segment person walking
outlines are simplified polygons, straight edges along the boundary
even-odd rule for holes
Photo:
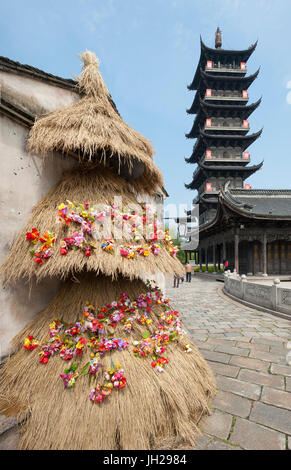
[[[186,273],[186,282],[191,282],[192,272],[192,267],[189,262],[188,262],[185,267]]]
[[[179,287],[180,279],[180,275],[176,273],[174,273],[174,286],[172,287],[177,287],[177,288]]]

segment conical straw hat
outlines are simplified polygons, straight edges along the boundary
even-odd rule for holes
[[[27,145],[28,151],[39,154],[46,155],[56,151],[82,159],[102,162],[128,175],[140,189],[152,194],[159,188],[163,186],[163,179],[161,174],[152,159],[154,152],[149,140],[133,129],[122,120],[111,98],[105,83],[99,71],[99,62],[94,53],[87,51],[81,55],[84,65],[82,73],[78,81],[78,87],[81,94],[81,99],[69,106],[60,108],[55,111],[37,119],[30,132]]]

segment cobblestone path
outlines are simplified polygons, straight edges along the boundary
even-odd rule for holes
[[[196,449],[207,450],[235,450],[239,449],[256,450],[281,450],[291,448],[291,366],[287,366],[287,342],[291,340],[291,321],[281,319],[263,312],[251,309],[230,300],[220,293],[223,283],[193,277],[191,283],[182,283],[179,288],[173,288],[171,283],[167,282],[167,294],[172,300],[172,304],[180,311],[185,329],[198,347],[216,375],[217,387],[217,394],[212,403],[212,415],[206,418],[202,427],[203,434],[199,439]]]

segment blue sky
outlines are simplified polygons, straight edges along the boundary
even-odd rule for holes
[[[112,96],[124,120],[151,140],[156,152],[155,161],[164,174],[166,188],[170,194],[170,203],[190,204],[196,193],[184,188],[184,182],[190,183],[195,166],[186,163],[183,158],[190,156],[194,142],[185,138],[193,123],[193,116],[187,115],[186,110],[192,103],[194,93],[187,90],[187,86],[192,80],[200,54],[200,34],[207,45],[214,47],[214,36],[217,25],[221,28],[224,48],[243,49],[248,47],[258,39],[258,47],[248,63],[248,73],[253,73],[261,66],[259,77],[249,90],[250,102],[256,101],[262,94],[263,102],[250,118],[251,132],[264,127],[262,137],[249,148],[253,164],[264,160],[264,168],[247,180],[254,187],[290,188],[291,160],[290,136],[291,118],[291,73],[290,34],[291,0],[73,0],[48,0],[44,1],[2,0],[0,24],[0,55],[31,65],[60,76],[69,77],[80,72],[81,64],[77,54],[86,49],[93,50],[100,59],[100,69]]]

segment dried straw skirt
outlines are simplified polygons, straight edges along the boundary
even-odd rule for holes
[[[21,437],[19,447],[23,449],[82,449],[125,450],[158,448],[162,443],[174,441],[179,436],[192,448],[199,433],[195,423],[202,416],[209,414],[209,399],[215,392],[215,381],[211,371],[196,347],[185,336],[177,343],[170,344],[167,351],[170,361],[163,373],[159,373],[151,367],[150,359],[136,358],[131,351],[132,347],[121,352],[117,351],[112,354],[113,362],[119,361],[124,370],[128,385],[122,390],[115,392],[101,404],[93,404],[89,399],[90,388],[87,376],[80,377],[72,389],[64,389],[63,383],[59,376],[69,364],[58,357],[52,357],[46,366],[39,363],[38,350],[28,352],[22,347],[24,339],[27,335],[32,335],[40,341],[44,341],[48,335],[49,323],[57,317],[67,322],[73,322],[80,318],[83,307],[87,299],[94,305],[105,305],[119,297],[120,292],[127,292],[132,300],[148,289],[142,281],[129,281],[123,278],[113,281],[109,278],[98,276],[92,273],[87,273],[79,276],[78,282],[66,281],[46,309],[38,314],[13,340],[15,352],[6,362],[1,372],[0,385],[0,412],[8,414],[18,414],[19,422],[23,422],[20,428]],[[183,344],[191,344],[192,353],[183,352]],[[105,355],[102,361],[106,368],[110,366],[110,357]],[[157,324],[157,318],[154,314],[151,329]],[[84,354],[83,364],[88,363],[88,355]],[[136,329],[134,335],[139,338],[141,330]]]

